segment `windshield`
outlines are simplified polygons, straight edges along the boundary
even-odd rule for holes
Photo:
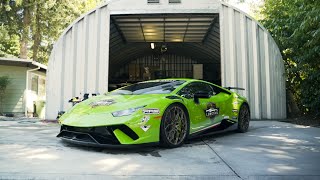
[[[168,94],[175,90],[176,88],[185,82],[186,81],[178,80],[160,80],[158,81],[150,81],[138,83],[119,89],[113,91],[109,94],[116,95],[131,95],[150,94]]]

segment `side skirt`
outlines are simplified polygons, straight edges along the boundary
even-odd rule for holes
[[[188,137],[189,139],[204,135],[218,133],[216,132],[221,132],[225,131],[234,130],[237,124],[237,122],[229,119],[223,119],[221,122],[205,128],[199,131],[189,135]]]

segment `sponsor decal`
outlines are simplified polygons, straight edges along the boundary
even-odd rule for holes
[[[161,120],[162,116],[155,116],[154,119],[156,119]]]
[[[150,116],[144,116],[141,121],[143,123],[145,123],[149,121],[150,120]]]
[[[108,106],[115,103],[116,102],[112,99],[105,99],[103,100],[102,100],[90,103],[90,106],[94,107],[92,108],[99,106]]]
[[[236,101],[232,103],[235,105],[240,104],[238,103],[240,102]]]
[[[232,112],[238,112],[238,110],[237,109],[233,109]]]
[[[144,109],[143,112],[145,114],[160,114],[160,110],[156,108],[150,108],[148,109]]]
[[[152,126],[148,125],[149,126],[144,125],[144,126],[139,127],[144,131],[146,131],[144,132],[148,131],[148,129]]]
[[[182,100],[183,102],[183,99],[177,96],[166,96],[167,99],[171,99]]]
[[[214,118],[215,116],[219,114],[219,108],[217,108],[215,103],[209,102],[207,105],[207,109],[205,111],[205,115],[210,118]]]

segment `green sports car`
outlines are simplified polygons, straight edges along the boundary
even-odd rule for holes
[[[142,82],[127,86],[102,95],[92,97],[75,105],[60,117],[61,130],[57,137],[69,142],[77,144],[102,147],[158,143],[167,147],[177,147],[183,144],[186,139],[205,133],[223,130],[231,126],[236,126],[239,132],[246,132],[249,126],[250,114],[249,104],[245,98],[234,92],[229,90],[233,88],[223,88],[214,84],[205,81],[190,79],[164,79],[162,80],[154,80]]]

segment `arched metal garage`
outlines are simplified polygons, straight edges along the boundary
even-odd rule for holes
[[[247,97],[251,105],[251,115],[253,119],[281,119],[286,118],[286,109],[284,67],[279,49],[267,30],[245,13],[233,7],[218,0],[140,0],[136,1],[128,0],[114,0],[95,9],[78,19],[67,28],[55,45],[50,57],[47,75],[47,92],[46,119],[55,119],[59,111],[64,111],[72,106],[68,101],[71,97],[81,96],[85,93],[102,93],[108,91],[108,83],[116,79],[139,80],[144,76],[141,67],[149,66],[155,71],[153,78],[162,77],[194,77],[196,64],[202,64],[203,70],[200,76],[204,79],[225,86],[236,86],[245,88],[247,90],[238,92]],[[155,43],[155,49],[150,48],[150,43]]]

